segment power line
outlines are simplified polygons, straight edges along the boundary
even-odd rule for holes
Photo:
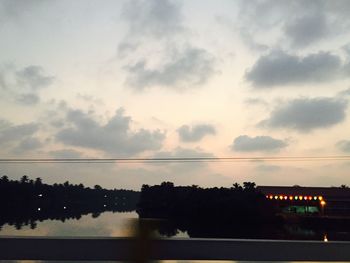
[[[0,159],[0,163],[10,164],[15,163],[21,164],[38,163],[102,163],[100,164],[109,163],[180,163],[203,162],[252,162],[256,161],[283,162],[290,162],[313,161],[350,161],[350,156],[346,155],[338,155],[336,156],[276,156],[268,157],[264,156],[242,157],[175,157],[153,158],[14,158]]]

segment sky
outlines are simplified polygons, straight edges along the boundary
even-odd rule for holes
[[[334,156],[350,154],[350,110],[350,2],[346,0],[294,0],[288,1],[254,0],[183,1],[169,0],[75,0],[0,0],[0,102],[0,158],[72,158],[247,157],[296,156]],[[350,161],[295,162],[247,161],[246,162],[138,164],[0,164],[0,173],[16,179],[25,174],[32,178],[40,177],[47,183],[68,181],[92,186],[96,184],[109,188],[139,189],[142,184],[157,184],[168,180],[180,185],[229,186],[236,182],[253,181],[260,185],[337,186],[350,183]]]

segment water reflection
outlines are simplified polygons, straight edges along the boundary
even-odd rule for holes
[[[350,241],[350,232],[343,229],[326,229],[314,227],[287,224],[282,226],[274,225],[260,225],[247,227],[243,225],[227,224],[216,222],[207,222],[204,220],[200,222],[182,221],[178,222],[163,220],[142,220],[138,219],[138,215],[135,211],[129,212],[96,212],[74,218],[58,220],[49,219],[47,220],[40,220],[28,219],[27,224],[19,226],[12,223],[4,223],[0,231],[0,235],[19,236],[106,236],[117,237],[134,236],[136,225],[146,225],[152,233],[153,237],[182,238],[231,238],[264,239],[299,240],[340,241]]]
[[[132,234],[130,221],[137,218],[136,212],[127,212],[121,213],[106,212],[99,214],[90,214],[81,216],[79,219],[67,219],[63,221],[59,220],[44,220],[44,221],[35,223],[35,228],[28,224],[17,229],[15,225],[4,224],[0,232],[0,235],[7,235],[14,236],[12,235],[31,236],[111,236],[115,237],[128,236]]]

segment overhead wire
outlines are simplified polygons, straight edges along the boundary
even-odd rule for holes
[[[328,155],[326,156],[254,156],[250,157],[245,156],[227,157],[167,157],[159,158],[155,157],[151,158],[85,158],[4,158],[0,159],[0,164],[23,164],[46,163],[94,163],[98,164],[111,163],[121,163],[119,164],[128,163],[181,163],[204,162],[257,162],[261,161],[262,162],[266,161],[271,162],[289,162],[322,161],[350,161],[350,155],[338,155],[334,156]]]

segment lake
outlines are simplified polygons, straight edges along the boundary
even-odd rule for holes
[[[263,226],[255,228],[247,228],[240,226],[221,225],[219,224],[203,225],[202,222],[187,222],[185,227],[165,221],[155,221],[151,225],[154,234],[159,237],[186,238],[196,237],[201,238],[241,238],[264,239],[308,240],[341,240],[350,241],[350,235],[348,231],[338,229],[338,230],[307,228],[296,225],[286,225],[282,227],[268,226]],[[86,215],[82,215],[79,219],[45,220],[41,221],[37,220],[27,225],[17,226],[14,224],[11,225],[7,223],[3,225],[0,230],[0,236],[60,236],[64,237],[79,236],[127,237],[134,235],[135,225],[138,221],[138,215],[135,211],[127,212],[113,212],[107,211],[98,215],[91,213]]]
[[[106,212],[102,213],[97,217],[92,214],[84,215],[79,219],[67,219],[63,221],[59,220],[51,220],[35,221],[36,224],[33,230],[30,225],[23,226],[18,230],[15,225],[6,224],[1,227],[0,234],[2,236],[97,236],[120,237],[132,236],[133,232],[133,226],[138,219],[138,214],[134,211],[132,212]],[[175,236],[180,237],[189,237],[186,233],[180,232]]]

